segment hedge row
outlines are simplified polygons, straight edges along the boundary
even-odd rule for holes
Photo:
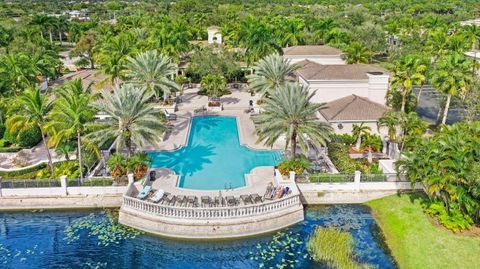
[[[36,172],[47,167],[47,163],[40,163],[40,164],[27,168],[19,170],[11,171],[0,171],[0,176],[6,178],[13,177],[17,177],[35,172]]]
[[[0,153],[8,153],[17,152],[23,149],[22,147],[0,147]]]

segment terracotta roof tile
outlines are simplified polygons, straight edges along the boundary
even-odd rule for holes
[[[372,101],[367,98],[354,95],[350,95],[327,103],[327,108],[320,111],[324,118],[329,121],[375,121],[383,115],[383,113],[389,109],[388,107],[378,103]]]
[[[283,51],[284,55],[341,55],[342,51],[338,49],[329,46],[313,45],[305,45],[303,46],[293,46],[285,48],[283,48]]]
[[[297,70],[297,74],[306,80],[368,80],[368,76],[367,73],[373,73],[388,74],[386,70],[382,68],[373,65],[361,64],[333,65],[323,65],[313,62],[306,60],[295,63],[301,67]]]

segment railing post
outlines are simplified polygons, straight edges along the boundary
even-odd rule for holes
[[[64,175],[60,177],[60,181],[62,190],[63,190],[62,194],[63,196],[67,196],[68,194],[67,187],[68,189],[67,177],[68,176]]]
[[[295,182],[295,172],[294,171],[290,171],[289,173],[289,177],[290,181]]]
[[[354,178],[354,185],[355,191],[360,191],[360,185],[361,175],[361,171],[355,171]]]

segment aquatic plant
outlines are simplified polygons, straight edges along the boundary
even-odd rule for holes
[[[33,248],[29,249],[25,249],[24,251],[16,249],[11,249],[8,247],[0,243],[0,268],[2,268],[1,264],[8,264],[10,258],[11,259],[18,259],[22,262],[26,262],[28,258],[26,257],[39,254],[43,254],[43,251],[38,251],[38,245],[34,245]]]
[[[335,228],[326,228],[318,227],[315,231],[307,243],[307,248],[311,256],[315,261],[324,262],[333,268],[352,269],[363,268],[353,257],[353,247],[354,241],[352,235],[348,233]]]
[[[95,214],[89,214],[89,215],[76,220],[70,225],[66,227],[65,232],[66,236],[65,240],[69,244],[80,239],[83,232],[86,231],[89,237],[97,237],[98,241],[98,245],[105,246],[112,244],[118,244],[122,241],[128,239],[132,239],[142,233],[142,232],[133,228],[122,225],[118,223],[118,211],[106,211],[107,214],[107,218],[100,218]]]
[[[252,260],[259,261],[259,268],[297,268],[297,266],[300,261],[299,256],[304,259],[308,258],[308,254],[304,253],[303,246],[302,235],[298,233],[289,232],[279,232],[274,235],[271,241],[264,245],[256,244],[257,252],[250,252],[251,258]]]

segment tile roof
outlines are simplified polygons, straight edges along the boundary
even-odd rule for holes
[[[305,45],[303,46],[293,46],[285,48],[283,48],[283,51],[284,55],[341,55],[342,51],[338,49],[329,46],[313,45]]]
[[[327,103],[327,108],[320,111],[324,118],[329,121],[375,121],[383,115],[383,113],[389,109],[388,107],[378,103],[372,101],[367,98],[354,95],[350,95]]]
[[[367,73],[373,73],[388,74],[386,70],[382,68],[373,65],[361,64],[332,65],[325,65],[319,64],[308,60],[304,60],[297,63],[295,63],[301,67],[297,70],[297,74],[306,80],[368,80],[368,76]]]

